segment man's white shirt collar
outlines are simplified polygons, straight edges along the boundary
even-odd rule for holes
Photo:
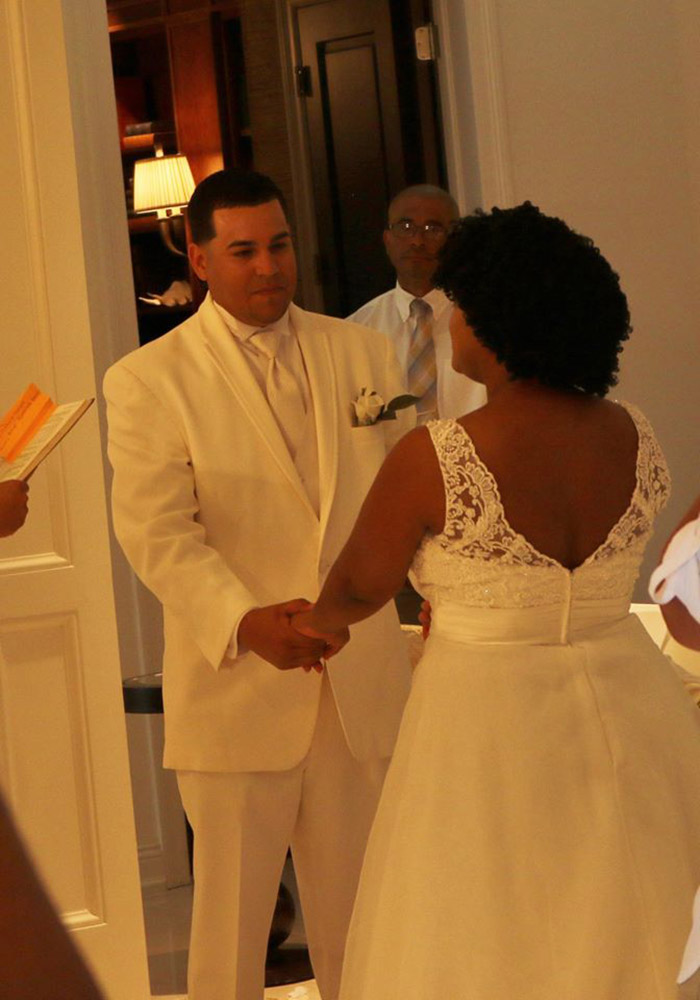
[[[275,330],[284,336],[289,335],[291,331],[289,312],[289,307],[285,312],[276,322],[262,326],[252,326],[244,323],[236,318],[217,302],[212,299],[212,303],[221,316],[228,328],[237,339],[244,342],[249,342],[254,335],[261,330]]]
[[[430,305],[433,311],[433,316],[436,320],[450,304],[449,300],[442,290],[433,287],[426,295],[421,298]],[[394,291],[395,302],[400,316],[405,323],[409,316],[410,306],[416,296],[403,289],[397,281]]]

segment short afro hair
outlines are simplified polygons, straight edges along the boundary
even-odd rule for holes
[[[228,168],[216,172],[208,176],[199,183],[192,194],[188,207],[188,219],[193,242],[197,244],[203,244],[214,237],[213,213],[216,209],[246,206],[255,206],[278,200],[286,214],[286,206],[284,197],[278,186],[267,175],[239,168]]]
[[[617,275],[590,239],[570,229],[561,219],[547,216],[529,202],[513,208],[479,211],[456,222],[440,254],[440,262],[433,280],[463,312],[476,337],[495,354],[513,379],[535,379],[547,386],[602,396],[617,382],[618,356],[631,330],[627,301]]]

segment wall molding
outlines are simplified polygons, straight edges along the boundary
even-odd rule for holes
[[[506,208],[514,203],[514,188],[498,19],[497,0],[434,0],[434,12],[439,29],[441,70],[440,79],[445,130],[445,142],[451,188],[464,210],[471,211],[477,204],[489,208],[495,204]],[[468,135],[470,120],[473,128],[473,136]],[[478,178],[471,177],[477,168]]]
[[[485,208],[494,205],[506,207],[514,204],[514,189],[512,173],[512,160],[509,145],[509,134],[501,52],[501,43],[496,0],[467,0],[467,35],[473,79],[475,113],[482,171],[482,190]]]
[[[157,842],[139,844],[138,851],[138,859],[141,887],[144,892],[163,888],[167,886],[163,849],[161,844]]]
[[[68,569],[73,565],[65,558],[54,552],[41,554],[12,556],[0,559],[0,575],[7,575],[32,572],[41,570]]]

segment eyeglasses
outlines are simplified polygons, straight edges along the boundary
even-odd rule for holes
[[[418,234],[422,235],[427,243],[442,243],[446,238],[448,231],[446,227],[439,223],[429,222],[422,224],[417,224],[410,220],[404,219],[388,225],[387,227],[397,239],[406,240],[415,238]]]

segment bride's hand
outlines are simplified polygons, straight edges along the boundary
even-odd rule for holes
[[[422,637],[425,641],[429,636],[431,625],[432,609],[429,601],[425,600],[421,603],[421,608],[417,618],[422,628]]]
[[[336,632],[321,632],[310,623],[313,617],[313,607],[295,614],[290,619],[293,628],[302,634],[312,638],[322,639],[325,643],[323,658],[328,659],[337,654],[349,640],[350,636],[348,627]],[[322,672],[317,666],[316,671]],[[305,667],[306,672],[311,669]]]

